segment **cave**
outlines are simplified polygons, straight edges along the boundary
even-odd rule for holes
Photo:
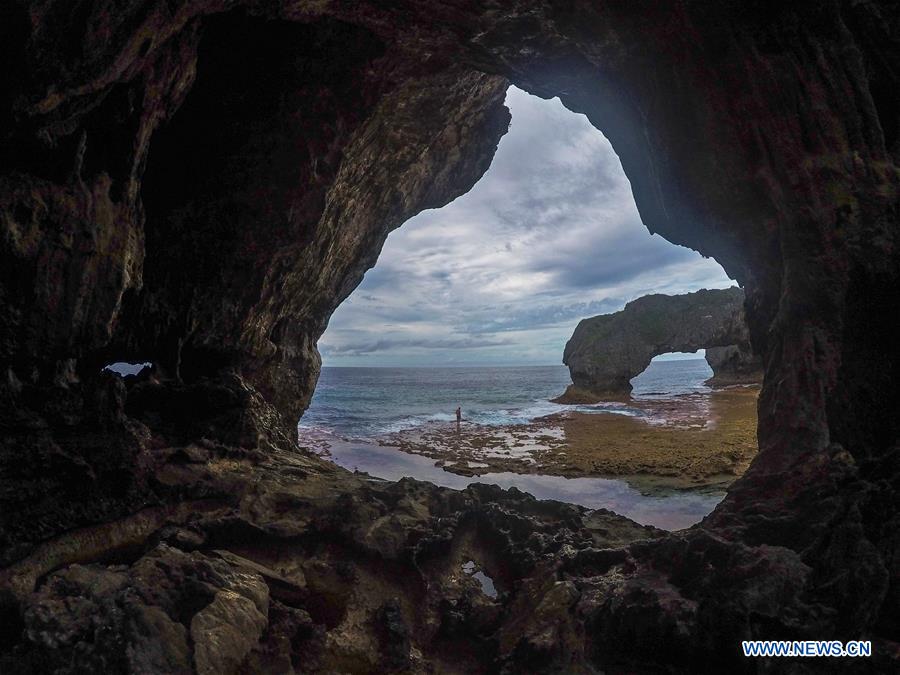
[[[411,3],[77,2],[17,2],[4,7],[0,33],[8,67],[0,84],[0,402],[0,671],[10,672],[586,672],[809,671],[804,661],[743,658],[741,640],[871,640],[872,657],[832,661],[841,671],[886,672],[897,668],[900,596],[897,312],[900,306],[898,227],[898,8],[888,2],[746,3],[691,0],[668,4]],[[315,346],[331,314],[373,264],[388,233],[423,209],[440,207],[469,189],[487,169],[510,118],[502,100],[509,83],[586,115],[618,152],[647,229],[716,259],[744,290],[750,340],[766,371],[759,403],[759,455],[720,505],[699,525],[667,535],[603,510],[588,511],[484,485],[456,492],[413,481],[376,485],[298,449],[293,426],[309,403],[321,363]],[[468,560],[485,568],[499,597],[472,596],[477,581],[457,571]],[[102,369],[107,363],[152,361],[154,376],[123,379]]]

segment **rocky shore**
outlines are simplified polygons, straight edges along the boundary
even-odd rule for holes
[[[388,435],[379,442],[406,452],[430,457],[440,462],[445,470],[470,476],[488,475],[497,471],[568,476],[619,477],[642,489],[723,489],[744,473],[756,453],[756,409],[759,387],[747,386],[657,400],[633,400],[627,404],[609,403],[570,409],[534,420],[530,423],[496,427],[465,423],[458,428],[452,424],[436,424]]]
[[[37,499],[29,521],[4,528],[0,575],[0,673],[74,673],[365,673],[490,672],[485,664],[504,662],[519,672],[535,654],[551,654],[560,640],[575,647],[579,630],[568,622],[573,590],[567,583],[554,590],[557,574],[625,563],[624,545],[664,534],[611,512],[537,500],[523,492],[482,485],[456,491],[413,480],[377,481],[349,472],[304,451],[277,430],[278,415],[240,380],[175,389],[149,381],[123,384],[111,374],[104,379],[112,400],[130,404],[128,426],[139,440],[132,463],[142,468],[146,492],[132,512],[88,526],[70,528],[35,545],[26,545],[36,526],[51,522],[46,504]],[[185,410],[215,412],[217,423],[205,425],[199,438],[197,420]]]

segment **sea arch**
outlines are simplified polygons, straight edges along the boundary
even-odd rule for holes
[[[562,398],[584,398],[584,394],[595,397],[628,395],[631,390],[631,379],[643,372],[654,357],[671,352],[693,352],[708,348],[707,357],[715,377],[722,383],[731,375],[729,367],[735,351],[740,355],[750,353],[749,336],[744,314],[744,293],[739,287],[705,290],[681,295],[650,294],[628,303],[622,311],[584,319],[578,324],[564,351],[563,362],[569,367],[574,389]],[[736,360],[749,362],[753,359],[744,357]]]

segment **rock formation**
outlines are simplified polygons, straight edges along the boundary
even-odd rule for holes
[[[236,378],[178,388],[147,380],[133,384],[128,396],[131,411],[121,409],[125,397],[112,396],[137,436],[135,465],[153,484],[156,499],[147,498],[127,516],[57,533],[5,560],[0,579],[3,634],[0,673],[148,673],[425,672],[430,665],[441,671],[482,672],[490,662],[527,663],[528,655],[515,653],[533,641],[542,649],[545,626],[570,610],[569,605],[540,607],[543,593],[518,593],[518,586],[550,578],[562,564],[578,570],[624,563],[625,552],[605,550],[662,534],[612,513],[538,501],[522,492],[477,485],[459,493],[408,479],[397,483],[373,482],[302,452],[272,424],[273,410]],[[472,559],[492,578],[501,595],[495,600],[484,595],[477,581],[463,573],[462,565]],[[28,526],[40,526],[39,515],[24,512],[20,527],[8,531],[14,542],[36,538]],[[563,624],[556,629],[562,642],[556,649],[583,649],[573,628]],[[515,629],[505,621],[505,606],[523,603]],[[105,384],[121,394],[125,384],[110,374]],[[202,439],[194,424],[203,418]],[[79,503],[70,493],[56,497]]]
[[[900,152],[898,5],[881,0],[778,3],[684,0],[669,3],[453,2],[356,3],[228,0],[10,0],[0,12],[0,443],[0,670],[6,672],[419,671],[448,664],[467,672],[597,672],[808,669],[807,663],[746,661],[737,649],[741,638],[872,639],[876,656],[834,666],[881,673],[897,669],[900,627],[900,373],[898,367]],[[376,485],[303,454],[290,436],[314,389],[319,363],[315,345],[331,313],[373,263],[388,232],[422,209],[439,207],[470,188],[486,169],[509,120],[502,96],[508,82],[582,113],[609,138],[620,157],[647,228],[717,259],[745,290],[750,341],[765,363],[756,460],[716,510],[697,527],[663,536],[621,522],[591,525],[592,514],[489,489],[454,493],[411,482]],[[504,592],[489,602],[456,577],[454,546],[474,556]],[[119,360],[154,363],[153,375],[124,383],[101,366]]]
[[[712,386],[723,386],[737,384],[754,384],[762,382],[762,367],[761,360],[753,352],[748,343],[706,348],[705,357],[714,374],[706,383]]]
[[[707,359],[714,372],[713,381],[721,384],[753,378],[761,374],[759,361],[753,357],[743,307],[745,294],[739,287],[723,290],[703,290],[687,294],[672,296],[658,294],[645,296],[628,303],[622,311],[581,320],[564,349],[563,362],[568,366],[575,391],[596,396],[628,394],[632,388],[630,380],[645,370],[655,356],[671,352],[693,352],[703,348],[715,348]]]

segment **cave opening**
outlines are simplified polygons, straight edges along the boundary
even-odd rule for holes
[[[144,372],[153,368],[153,363],[148,361],[140,362],[134,362],[116,361],[104,366],[102,370],[112,372],[121,377],[136,376]]]
[[[647,231],[635,204],[630,184],[609,141],[585,116],[566,109],[557,97],[546,101],[511,85],[504,98],[511,113],[510,129],[501,139],[489,169],[469,191],[441,208],[424,210],[389,234],[376,263],[349,297],[334,311],[318,344],[325,366],[474,366],[486,364],[559,364],[565,342],[578,318],[619,310],[630,300],[653,293],[680,294],[704,288],[727,288],[736,285],[716,261]]]
[[[682,295],[706,288],[736,290],[733,308],[743,304],[743,296],[717,262],[651,233],[641,221],[628,180],[608,140],[585,117],[566,109],[558,99],[543,100],[511,85],[505,96],[512,119],[487,172],[469,191],[442,208],[422,211],[388,236],[374,266],[332,316],[318,344],[324,365],[310,406],[299,421],[300,440],[348,468],[391,479],[408,476],[456,487],[497,479],[517,486],[515,474],[530,473],[528,489],[594,507],[604,504],[600,482],[585,483],[583,492],[561,490],[555,479],[560,475],[616,480],[656,451],[634,440],[676,448],[656,470],[671,475],[703,462],[719,469],[673,480],[631,481],[638,495],[622,509],[631,516],[642,508],[641,490],[651,496],[642,522],[679,527],[695,523],[713,508],[724,486],[745,468],[756,451],[756,390],[732,407],[729,395],[713,403],[684,400],[689,395],[709,396],[712,372],[702,351],[690,360],[672,361],[674,349],[658,363],[636,370],[637,391],[594,400],[556,400],[573,383],[561,362],[566,341],[581,318],[617,312],[641,296]],[[716,498],[698,500],[691,511],[677,498],[668,503],[657,496],[684,486],[703,488]],[[736,330],[715,327],[704,330],[712,348]],[[724,445],[739,447],[740,460],[732,465],[715,454]],[[597,448],[609,440],[621,451],[613,464]],[[618,416],[612,428],[584,422],[591,417]],[[693,334],[666,338],[674,346],[704,339]],[[676,324],[694,319],[651,316],[649,323]],[[401,450],[392,457],[369,447],[374,442]],[[723,409],[728,422],[740,417],[738,439],[729,424],[720,429]],[[710,318],[702,305],[693,309],[700,324]],[[678,435],[674,441],[658,430],[671,426]],[[651,438],[642,435],[644,422],[656,430]],[[697,429],[715,429],[699,439]],[[455,408],[459,407],[461,422],[455,426]],[[437,470],[422,457],[439,463]]]

